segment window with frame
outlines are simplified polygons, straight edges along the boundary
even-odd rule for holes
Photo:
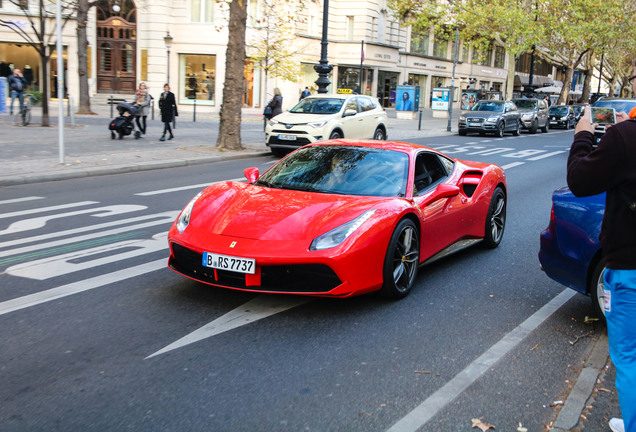
[[[349,40],[353,40],[354,34],[354,16],[347,16],[346,19],[345,27],[346,39]]]
[[[436,36],[434,42],[434,48],[433,53],[434,57],[447,58],[448,54],[448,40]]]
[[[411,52],[426,55],[428,55],[429,39],[429,32],[427,31],[425,32],[413,30],[411,36],[411,46],[410,48]]]
[[[497,46],[495,49],[495,58],[494,67],[500,68],[504,68],[505,66],[505,50],[502,46]]]
[[[487,50],[485,54],[484,53],[484,58],[482,58],[482,62],[480,64],[484,66],[491,66],[491,63],[493,55],[493,48],[491,45]]]
[[[190,0],[191,14],[191,22],[214,22],[214,14],[215,0]]]

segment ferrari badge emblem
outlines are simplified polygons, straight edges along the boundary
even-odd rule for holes
[[[230,248],[234,248],[236,246],[237,242],[235,241],[234,241],[230,244]]]

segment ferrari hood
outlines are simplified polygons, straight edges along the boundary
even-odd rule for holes
[[[241,238],[261,240],[297,240],[313,238],[354,219],[369,209],[375,208],[388,198],[351,196],[304,192],[269,188],[234,182],[224,182],[212,186],[206,189],[193,208],[190,225],[196,228],[215,234]]]

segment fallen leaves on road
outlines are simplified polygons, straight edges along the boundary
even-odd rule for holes
[[[478,428],[483,432],[485,432],[490,429],[494,429],[496,428],[492,425],[485,423],[483,423],[481,419],[472,419],[472,428]]]

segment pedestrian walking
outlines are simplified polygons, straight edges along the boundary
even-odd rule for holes
[[[307,85],[301,94],[300,99],[301,100],[311,95],[311,93]]]
[[[135,120],[136,120],[137,126],[141,133],[145,135],[146,134],[147,118],[149,110],[150,98],[145,82],[140,82],[138,89],[135,95],[135,99],[134,103],[139,106]]]
[[[166,141],[165,134],[169,133],[168,141],[174,138],[170,124],[178,114],[175,98],[174,94],[170,90],[170,86],[166,83],[164,86],[164,91],[161,95],[159,101],[159,106],[161,114],[161,119],[164,124],[164,129],[160,141]]]
[[[24,108],[24,91],[26,90],[27,82],[18,68],[14,68],[11,76],[9,76],[8,80],[11,98],[10,110],[10,114],[13,115],[13,109],[14,101],[17,97],[19,101],[20,111],[21,113]]]
[[[636,120],[628,120],[628,115],[623,112],[617,114],[617,123],[608,128],[595,148],[594,125],[591,121],[590,107],[586,107],[583,116],[577,124],[567,164],[567,182],[572,192],[577,196],[589,196],[606,192],[606,202],[600,236],[602,251],[607,264],[604,274],[604,298],[610,356],[616,368],[616,385],[623,419],[612,418],[608,424],[613,432],[636,432],[636,326],[633,322],[636,318]],[[628,80],[636,92],[636,62],[633,62],[633,76]]]
[[[283,100],[280,89],[275,87],[274,91],[274,95],[272,99],[268,104],[270,107],[272,111],[271,116],[267,119],[271,119],[277,115],[282,113],[282,104]]]

